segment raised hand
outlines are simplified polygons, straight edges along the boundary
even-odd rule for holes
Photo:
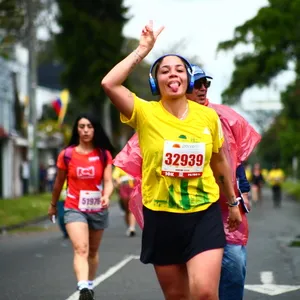
[[[153,29],[153,22],[151,19],[148,24],[143,28],[140,40],[139,47],[143,49],[140,50],[144,50],[148,52],[152,49],[155,43],[157,38],[164,28],[164,26],[162,26],[158,29],[155,32]]]

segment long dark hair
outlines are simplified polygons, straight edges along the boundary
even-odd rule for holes
[[[76,119],[73,126],[72,133],[68,146],[72,146],[77,145],[79,144],[78,123],[80,119],[84,118],[89,120],[91,123],[94,129],[94,136],[92,142],[95,148],[99,148],[108,150],[113,155],[115,151],[115,150],[109,139],[102,126],[98,118],[89,113],[81,113]]]

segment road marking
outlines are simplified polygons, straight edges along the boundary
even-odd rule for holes
[[[274,283],[274,279],[273,272],[267,271],[263,271],[265,272],[260,272],[260,279],[263,284],[272,284]]]
[[[260,285],[245,285],[245,289],[259,293],[268,295],[273,296],[282,294],[300,289],[300,285],[279,285],[275,284],[274,279],[273,272],[267,271],[263,271],[265,272],[260,272],[260,277],[262,284]]]
[[[99,284],[107,279],[113,275],[127,264],[132,260],[137,259],[139,259],[139,256],[133,255],[128,255],[130,256],[126,256],[125,258],[115,265],[111,267],[104,273],[98,276],[94,281],[94,287],[98,286]],[[78,290],[65,300],[78,300],[79,294]]]

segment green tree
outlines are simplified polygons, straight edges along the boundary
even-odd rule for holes
[[[8,58],[11,57],[12,51],[11,51],[14,44],[22,39],[22,36],[24,32],[25,16],[26,11],[25,10],[25,6],[24,1],[18,0],[4,0],[0,2],[0,27],[1,31],[0,40],[0,56]]]
[[[279,116],[278,116],[268,130],[264,135],[257,149],[258,155],[261,159],[263,163],[269,167],[271,167],[271,166],[273,162],[277,162],[282,160],[281,154],[280,141],[278,133],[282,128],[282,123]]]
[[[28,0],[0,0],[0,27],[1,31],[0,36],[0,56],[8,58],[12,58],[13,51],[12,50],[15,44],[20,43],[26,47],[28,40],[28,15],[29,15],[27,11],[28,7]],[[37,27],[42,26],[50,31],[53,19],[54,0],[29,0],[33,2],[32,3],[34,19],[34,23]]]
[[[299,138],[300,126],[300,110],[299,106],[300,86],[300,80],[297,75],[295,82],[289,85],[286,90],[282,93],[281,98],[283,105],[283,109],[281,114],[284,120],[284,125],[282,129],[279,133],[280,138],[281,150],[284,162],[284,164],[291,164],[294,157],[300,158],[300,142]]]
[[[300,32],[300,21],[299,17],[300,9],[300,0],[269,0],[268,6],[261,8],[255,17],[247,21],[242,25],[235,28],[234,37],[233,39],[221,42],[218,46],[218,51],[224,50],[225,51],[234,49],[237,45],[251,45],[251,51],[237,55],[234,60],[235,69],[232,75],[231,82],[222,95],[224,103],[231,104],[237,103],[245,90],[253,86],[265,86],[282,71],[289,69],[291,65],[294,65],[297,76],[300,76],[300,48],[299,44]]]
[[[270,162],[281,160],[281,163],[288,167],[291,163],[293,157],[300,157],[300,147],[297,134],[300,129],[300,110],[298,104],[300,85],[300,48],[299,44],[300,36],[300,21],[299,17],[300,9],[300,0],[269,0],[267,6],[260,9],[254,17],[235,29],[234,35],[233,39],[222,42],[218,45],[218,51],[226,51],[234,49],[236,46],[245,45],[251,46],[249,51],[236,55],[234,60],[235,68],[229,86],[222,92],[223,103],[232,104],[239,102],[244,91],[254,86],[262,87],[269,85],[272,80],[281,75],[282,71],[291,70],[295,71],[296,79],[281,95],[281,100],[283,105],[283,109],[278,117],[274,120],[273,124],[263,136],[263,139],[259,146],[259,152],[264,159]]]
[[[58,125],[58,124],[57,120],[45,119],[47,120],[41,120],[38,125],[38,130],[43,133],[47,135],[48,138],[50,138],[56,135],[57,134],[61,134],[63,137],[63,142],[64,146],[67,145],[71,137],[72,132],[72,128],[67,124],[63,124],[62,126]]]
[[[55,42],[54,38],[51,37],[49,40],[39,40],[37,43],[38,61],[38,65],[49,62],[52,62],[57,61],[59,64],[59,57],[57,51]]]
[[[121,52],[124,40],[122,33],[123,26],[127,20],[125,16],[127,9],[123,5],[121,0],[101,1],[87,1],[57,0],[59,12],[57,20],[61,30],[56,36],[56,44],[58,53],[65,67],[62,80],[71,93],[73,101],[78,107],[91,109],[95,112],[99,113],[99,117],[103,120],[103,108],[106,97],[100,86],[101,80],[108,71],[123,57]]]
[[[57,116],[55,111],[51,104],[44,104],[42,107],[42,113],[41,117],[39,121],[42,122],[49,120],[58,120],[58,116]]]

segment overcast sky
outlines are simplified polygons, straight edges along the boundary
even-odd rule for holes
[[[221,103],[221,94],[228,84],[233,70],[233,51],[227,52],[216,53],[216,49],[219,42],[232,38],[236,27],[242,24],[249,19],[255,16],[260,8],[268,4],[267,0],[157,0],[146,1],[140,0],[125,0],[125,5],[130,8],[129,12],[130,20],[126,25],[124,29],[124,34],[129,37],[139,38],[141,30],[148,20],[152,19],[156,28],[163,24],[165,27],[148,59],[150,63],[161,54],[162,51],[166,51],[169,45],[174,45],[176,41],[185,40],[186,42],[182,49],[178,49],[178,53],[189,57],[197,55],[202,62],[206,72],[213,76],[214,80],[209,91],[209,97],[213,103]],[[279,90],[283,89],[288,82],[293,78],[292,74],[285,74],[275,86],[261,90],[255,88],[250,90],[244,94],[242,101],[244,108],[252,106],[253,102],[265,100],[279,101]]]
[[[231,75],[234,69],[233,60],[234,55],[250,48],[240,47],[234,51],[216,53],[218,43],[225,40],[232,39],[234,33],[234,29],[253,17],[257,14],[258,10],[268,4],[268,0],[147,0],[124,0],[125,7],[129,7],[128,17],[130,18],[124,28],[124,35],[128,37],[139,39],[142,28],[149,20],[153,20],[155,29],[164,24],[165,28],[159,37],[155,47],[146,59],[150,64],[158,57],[179,41],[183,41],[183,45],[177,50],[178,54],[189,57],[197,56],[205,71],[214,78],[210,89],[208,95],[211,101],[217,103],[221,103],[221,93],[228,85],[230,81]],[[251,122],[248,114],[245,114],[243,110],[249,110],[262,105],[259,103],[264,102],[264,107],[280,107],[279,94],[294,77],[294,72],[282,72],[279,79],[273,81],[271,86],[263,89],[253,88],[244,92],[241,102],[241,107],[234,107]],[[45,36],[45,32],[41,29],[38,34],[41,38]]]

